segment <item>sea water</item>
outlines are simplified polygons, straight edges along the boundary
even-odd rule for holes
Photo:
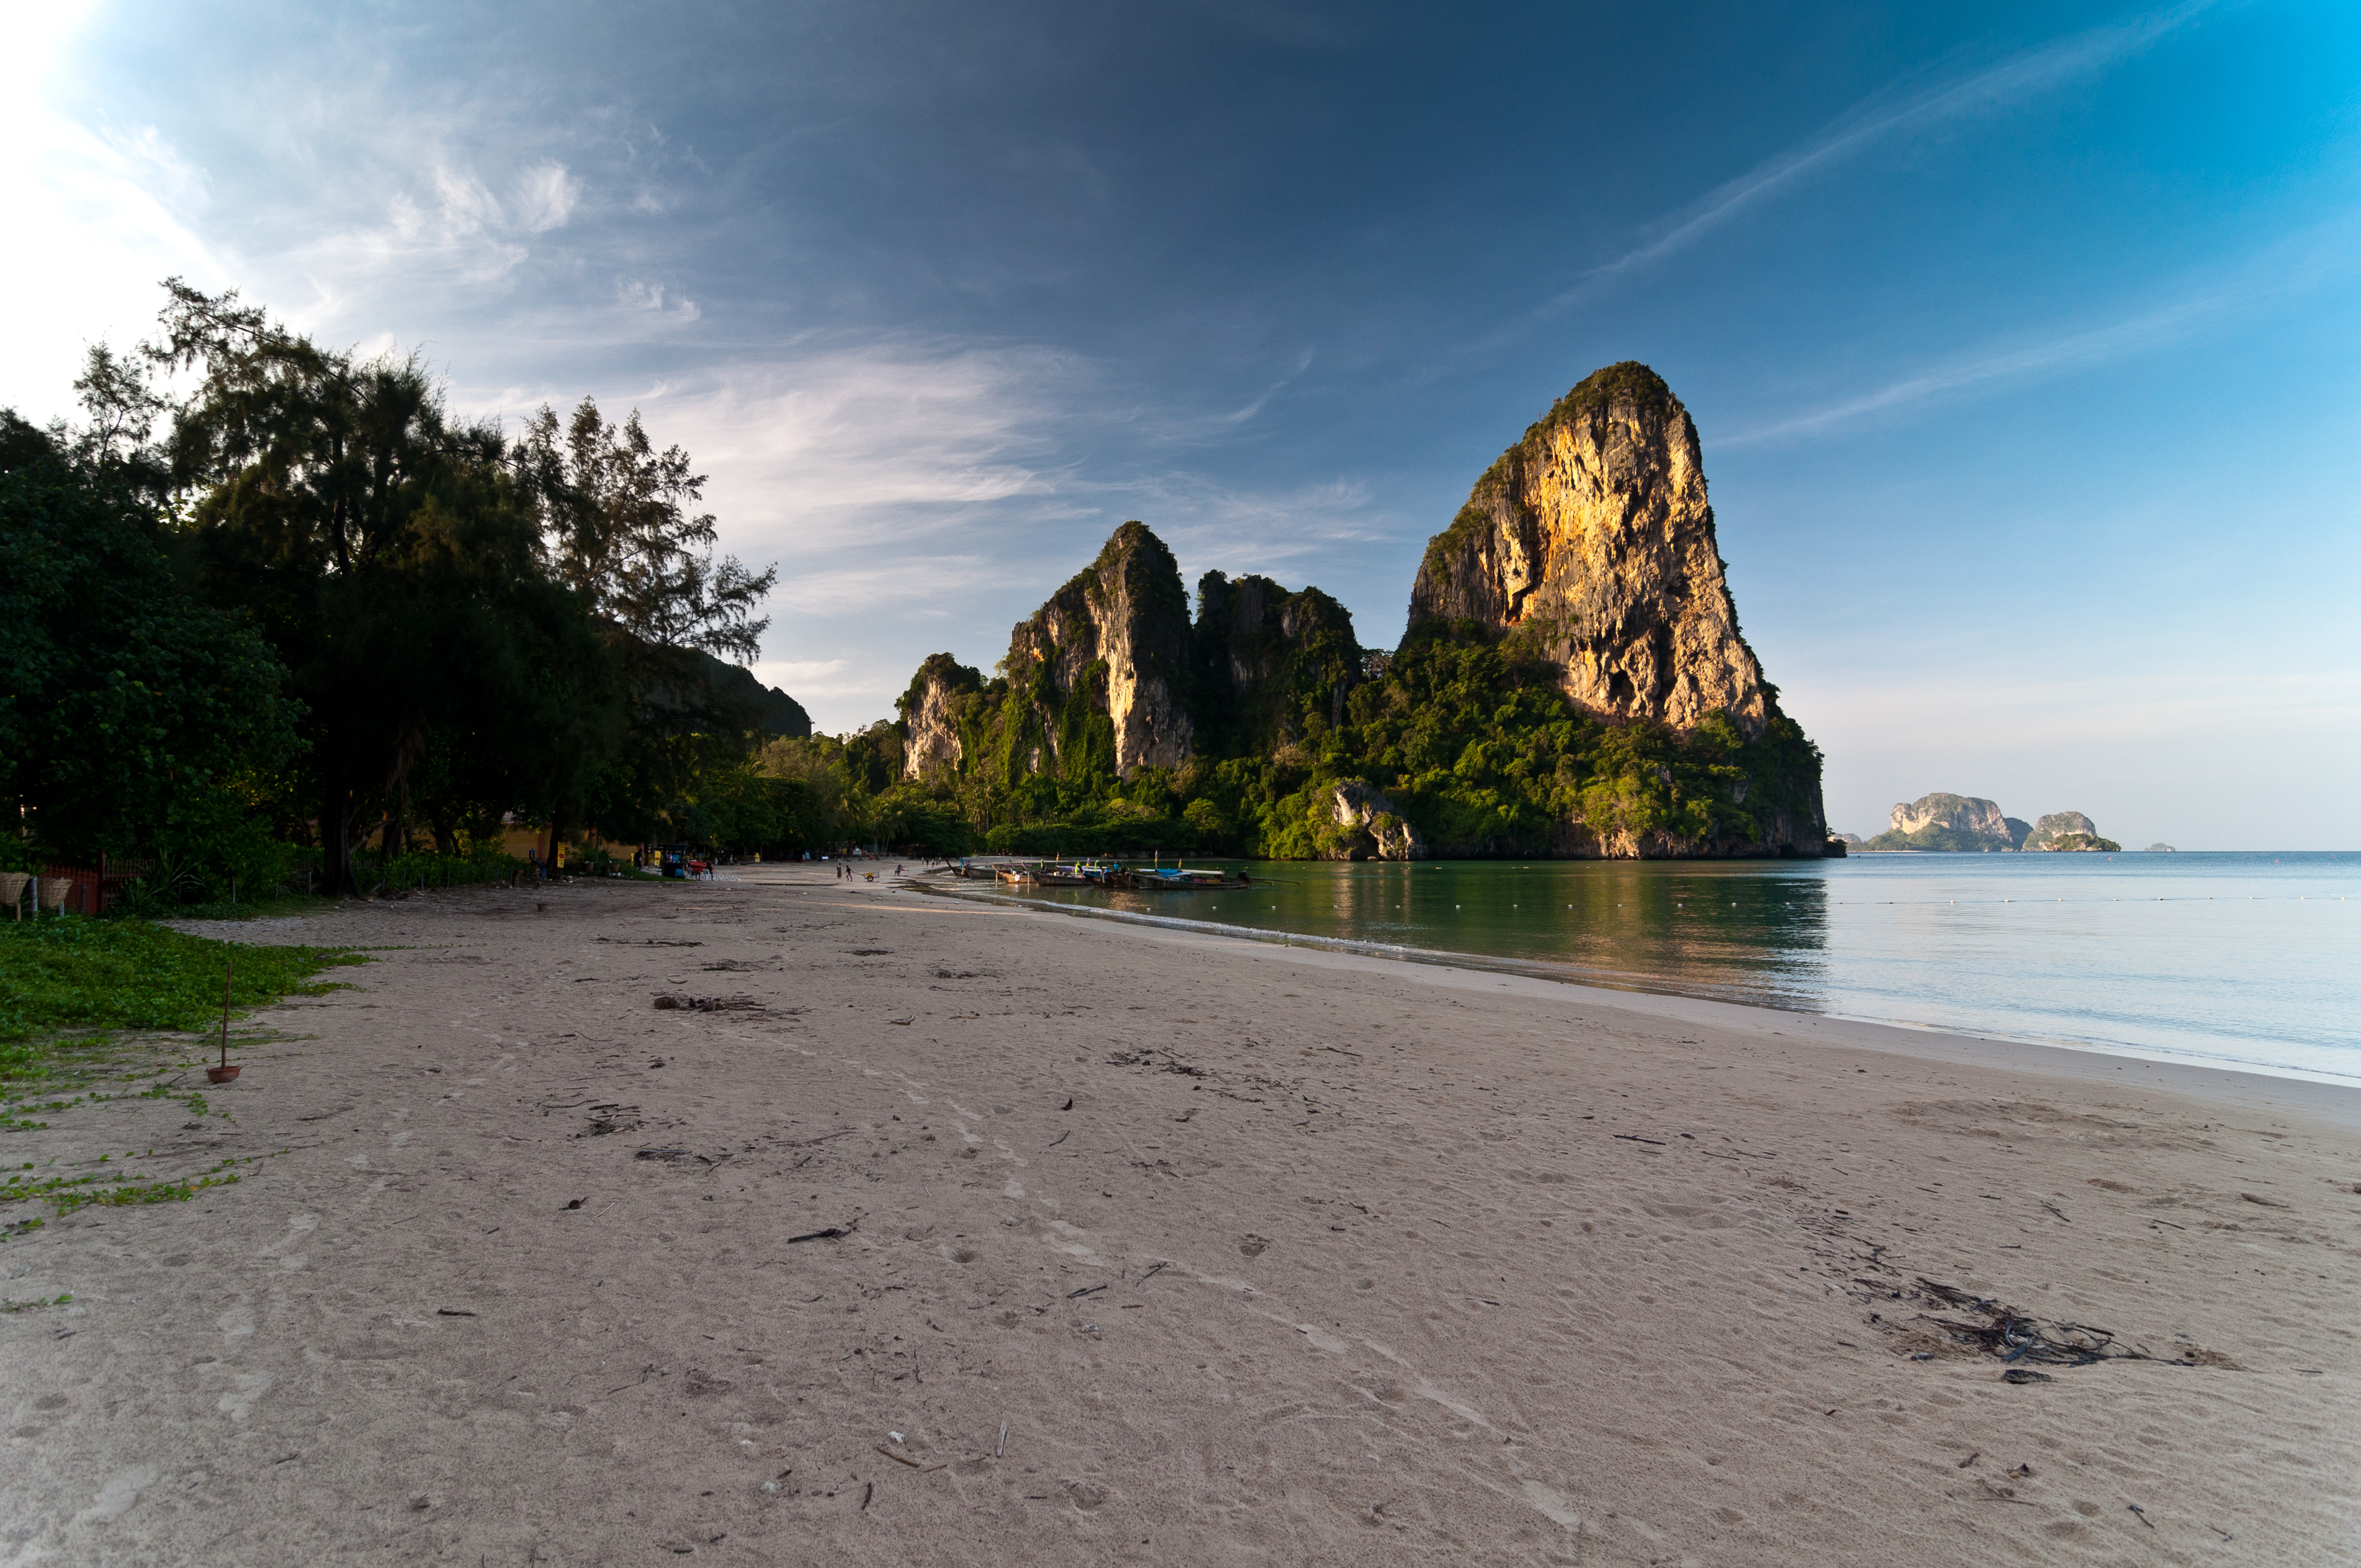
[[[1380,863],[1189,862],[1246,871],[1252,884],[1216,892],[1139,893],[1060,888],[1022,889],[1026,898],[1422,957],[1442,957],[1598,985],[1695,996],[1937,1029],[2361,1084],[2361,852],[1875,855],[1811,861],[1512,861]]]

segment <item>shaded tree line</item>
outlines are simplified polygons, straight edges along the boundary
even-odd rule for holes
[[[497,423],[458,418],[419,358],[327,349],[229,294],[209,295],[173,280],[154,340],[128,356],[96,347],[77,387],[86,421],[43,430],[0,411],[0,785],[17,804],[20,830],[0,846],[7,857],[86,862],[104,853],[187,866],[199,880],[262,883],[302,845],[316,851],[326,886],[353,890],[356,851],[374,838],[390,851],[425,839],[448,854],[495,839],[505,817],[546,826],[555,843],[588,829],[621,843],[685,836],[719,824],[755,843],[791,844],[813,831],[811,791],[758,768],[763,718],[730,665],[752,661],[768,620],[756,613],[776,577],[716,554],[716,523],[686,453],[655,445],[635,413],[617,426],[587,398],[566,419],[544,406],[511,441]]]

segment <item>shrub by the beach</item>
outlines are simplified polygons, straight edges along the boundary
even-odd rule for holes
[[[50,861],[96,865],[99,855],[170,856],[202,883],[256,887],[284,858],[257,810],[295,751],[301,707],[282,694],[288,674],[248,620],[192,600],[167,559],[177,542],[137,468],[86,443],[80,449],[0,410],[0,789],[29,811],[33,855]]]
[[[229,1000],[233,1011],[246,1011],[291,994],[313,994],[331,988],[311,978],[328,968],[366,963],[366,956],[346,950],[297,946],[262,947],[210,940],[140,921],[52,917],[0,924],[0,1077],[38,1069],[41,1053],[29,1043],[53,1031],[93,1028],[200,1031],[218,1023],[223,1004],[225,968],[234,959]]]

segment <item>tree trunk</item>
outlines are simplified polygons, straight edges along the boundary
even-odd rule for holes
[[[353,892],[349,843],[349,822],[350,802],[340,777],[332,775],[325,784],[319,828],[323,861],[322,887],[324,892],[336,895]]]

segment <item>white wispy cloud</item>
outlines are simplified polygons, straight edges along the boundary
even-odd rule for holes
[[[1303,375],[1313,362],[1314,351],[1306,348],[1290,372],[1268,384],[1262,391],[1239,408],[1224,411],[1199,413],[1171,413],[1159,417],[1152,433],[1156,439],[1168,444],[1181,445],[1231,439],[1237,430],[1256,419],[1281,391]]]
[[[679,295],[660,283],[652,284],[636,279],[618,278],[616,287],[617,299],[629,310],[649,313],[684,324],[700,320],[703,313],[694,301]]]
[[[1966,350],[1796,414],[1715,435],[1718,446],[1755,444],[1826,433],[1920,405],[2068,374],[2159,350],[2361,267],[2355,242],[2361,239],[2361,220],[2345,218],[2289,236],[2202,280],[2186,280],[2165,300],[2096,322],[2059,326]]]
[[[295,248],[293,261],[333,296],[385,278],[419,283],[453,280],[473,286],[501,282],[528,258],[536,237],[565,225],[580,198],[581,185],[562,164],[544,161],[507,179],[505,198],[474,170],[439,162],[423,171],[423,191],[402,187],[388,196],[381,221],[324,234]]]
[[[527,232],[537,234],[565,227],[582,194],[582,184],[561,162],[544,161],[526,170],[518,181],[515,201],[517,225]]]
[[[644,411],[714,471],[741,517],[762,520],[752,526],[805,546],[855,543],[870,546],[928,532],[996,502],[1050,494],[1059,435],[1092,372],[1076,357],[1037,347],[888,341],[846,345],[782,344],[767,358],[736,364],[646,400]]]
[[[1803,141],[1776,154],[1656,225],[1654,231],[1540,307],[1545,314],[1581,302],[1619,280],[1686,249],[1749,211],[1823,174],[1880,141],[1917,132],[2064,87],[2129,58],[2193,21],[2224,0],[2183,0],[2182,4],[2117,21],[2028,49],[1966,76],[1907,91],[1887,90],[1856,105]]]

